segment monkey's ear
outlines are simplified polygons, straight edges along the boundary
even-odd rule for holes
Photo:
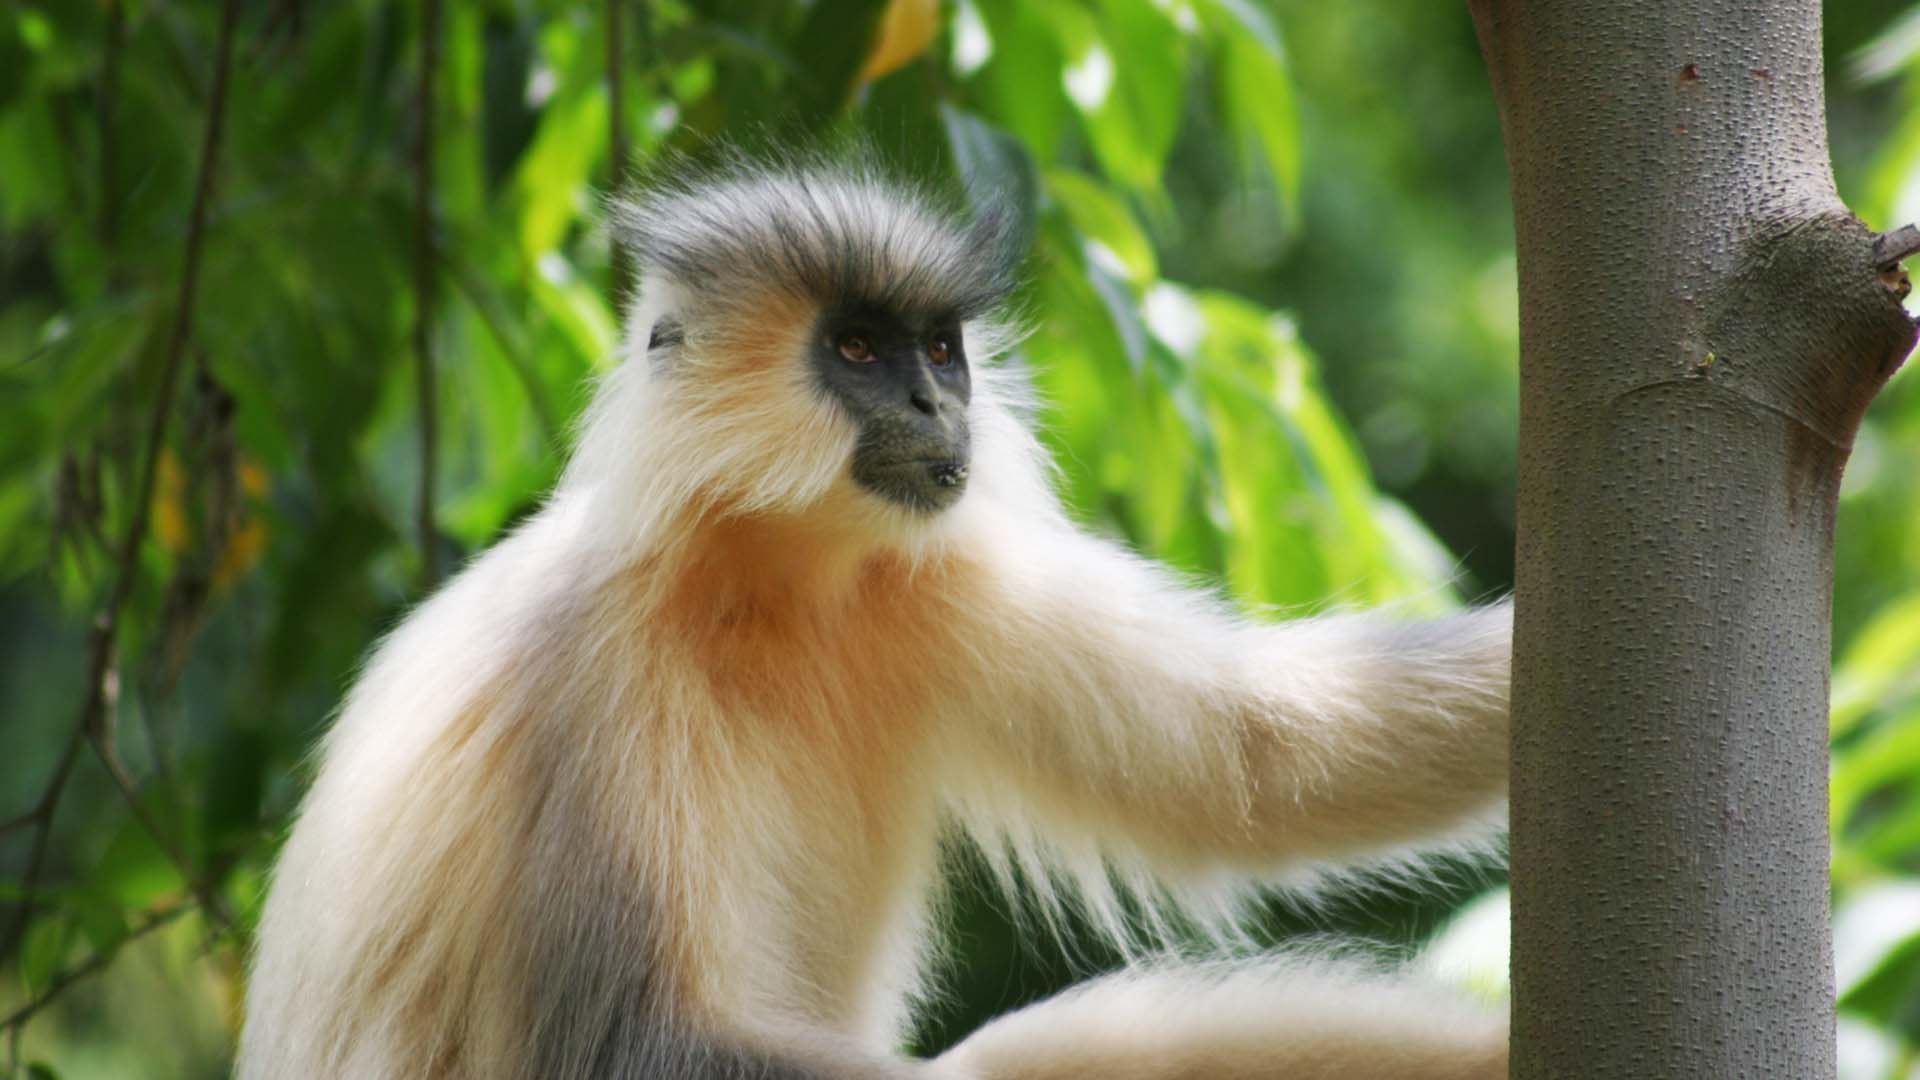
[[[683,329],[677,321],[667,318],[662,318],[654,323],[650,331],[647,348],[649,352],[658,348],[679,346],[683,340]]]
[[[669,372],[678,356],[678,351],[684,340],[684,331],[680,320],[664,315],[654,321],[650,330],[645,354],[650,370],[657,374],[663,374]]]
[[[975,254],[984,281],[986,302],[978,306],[985,308],[997,306],[1016,285],[1035,230],[1036,208],[1034,190],[1015,183],[989,183],[977,178],[968,178],[963,192],[970,211],[966,221],[967,249]],[[1023,179],[1016,172],[1012,180]]]
[[[954,153],[960,192],[968,212],[969,249],[979,255],[1003,283],[1010,286],[1036,232],[1040,184],[1035,164],[1020,143],[1010,135],[958,111],[942,109]]]

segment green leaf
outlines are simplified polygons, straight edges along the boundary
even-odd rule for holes
[[[72,924],[64,912],[40,916],[32,921],[23,937],[19,961],[19,970],[29,996],[37,996],[46,991],[52,980],[63,967],[73,941]]]
[[[1848,839],[1847,846],[1851,852],[1860,855],[1886,869],[1904,870],[1912,865],[1914,853],[1920,850],[1920,790],[1907,783],[1890,792],[1885,812],[1877,815],[1861,836]]]
[[[1914,1019],[1913,1008],[1920,1003],[1920,885],[1910,881],[1888,881],[1857,891],[1838,906],[1834,920],[1834,950],[1840,1008],[1891,1027]]]
[[[1148,314],[1156,335],[1186,354],[1202,381],[1220,440],[1223,483],[1235,542],[1228,548],[1228,571],[1237,591],[1266,603],[1295,604],[1324,601],[1330,592],[1360,590],[1357,599],[1381,600],[1432,589],[1436,584],[1387,540],[1377,519],[1381,507],[1362,459],[1319,388],[1312,359],[1284,321],[1243,300],[1220,293],[1191,293],[1163,283],[1149,293]]]
[[[311,35],[303,42],[299,64],[249,89],[261,95],[242,115],[257,114],[263,121],[246,132],[259,140],[260,148],[284,154],[298,153],[299,145],[338,119],[349,118],[354,96],[340,92],[343,86],[352,86],[360,74],[370,46],[368,23],[359,19],[318,19]]]
[[[1872,709],[1894,707],[1920,693],[1920,592],[1915,592],[1883,608],[1854,638],[1836,664],[1831,699],[1831,730],[1835,738],[1848,734]]]
[[[858,75],[873,46],[886,5],[885,0],[815,0],[787,49],[806,77],[791,81],[803,117],[816,126],[841,110],[850,99]]]
[[[63,161],[56,127],[47,102],[29,99],[0,113],[0,164],[9,180],[0,194],[0,226],[11,232],[18,231],[35,220],[58,216],[67,189],[59,167],[47,164]]]
[[[1228,116],[1255,150],[1250,159],[1265,167],[1250,171],[1270,177],[1283,220],[1292,219],[1298,205],[1301,172],[1298,121],[1290,84],[1281,57],[1264,49],[1246,37],[1231,36],[1222,43],[1221,76],[1223,96]]]
[[[1408,595],[1402,602],[1406,611],[1437,614],[1454,606],[1443,588],[1459,575],[1459,559],[1402,501],[1383,495],[1376,495],[1373,501],[1373,520],[1385,546],[1385,555],[1393,571],[1392,576],[1402,583]]]
[[[204,794],[204,849],[210,863],[249,841],[259,830],[265,778],[259,764],[270,759],[266,738],[257,728],[243,721],[226,725],[219,733],[206,774]]]
[[[1837,835],[1846,836],[1855,814],[1870,796],[1888,784],[1920,776],[1920,710],[1915,710],[1876,728],[1867,737],[1835,751],[1830,781],[1831,818]],[[1891,808],[1879,807],[1879,815],[1884,819]],[[1920,798],[1913,803],[1920,810]]]
[[[521,253],[528,266],[535,265],[541,256],[557,250],[569,229],[593,207],[588,188],[596,165],[605,153],[608,133],[605,89],[596,87],[571,98],[553,101],[543,114],[539,130],[522,159],[514,184],[520,202],[519,233]]]
[[[1920,55],[1920,9],[1909,9],[1885,27],[1871,40],[1857,48],[1848,58],[1848,68],[1855,79],[1865,82],[1878,81],[1896,74],[1912,64],[1915,57]]]
[[[1118,272],[1122,267],[1106,265],[1107,258],[1096,248],[1088,251],[1083,270],[1088,281],[1094,288],[1123,347],[1125,358],[1137,372],[1147,355],[1149,346],[1149,336],[1139,310],[1138,299]]]
[[[560,330],[579,358],[591,369],[600,370],[613,362],[618,333],[613,313],[606,297],[579,279],[569,264],[556,255],[550,255],[539,262],[539,270],[530,278],[531,292],[539,307]]]
[[[1896,113],[1898,124],[1878,137],[1879,151],[1865,181],[1863,196],[1853,201],[1866,219],[1891,225],[1891,219],[1905,204],[1906,194],[1920,168],[1920,79],[1907,79],[1901,89],[1901,106]]]
[[[140,823],[126,819],[118,825],[91,874],[88,886],[124,910],[137,910],[149,907],[160,897],[183,892],[186,886],[177,869]]]
[[[1200,0],[1197,9],[1210,31],[1210,44],[1217,57],[1221,109],[1225,118],[1253,149],[1248,165],[1259,163],[1276,193],[1283,218],[1290,218],[1296,210],[1300,175],[1299,122],[1280,31],[1268,13],[1246,0]]]
[[[1065,58],[1047,19],[1051,4],[1035,4],[1025,0],[979,0],[977,7],[992,42],[992,55],[970,85],[980,111],[1015,134],[1038,160],[1055,160],[1070,121],[1072,106],[1065,95],[1061,77]]]
[[[75,890],[62,903],[96,954],[109,955],[115,952],[128,935],[129,929],[124,910],[113,898],[88,890]]]
[[[1067,63],[1062,74],[1067,96],[1081,116],[1083,127],[1106,175],[1138,195],[1161,199],[1161,173],[1179,127],[1184,91],[1184,36],[1166,12],[1148,0],[1101,0],[1093,10],[1067,3],[1045,5],[1048,21]]]
[[[1125,271],[1127,279],[1137,288],[1145,286],[1158,276],[1157,260],[1151,243],[1122,198],[1108,191],[1091,178],[1067,168],[1056,168],[1045,172],[1046,191],[1063,206],[1073,224],[1086,238],[1100,245]]]
[[[51,319],[44,329],[38,350],[0,375],[0,392],[8,402],[6,423],[0,425],[0,475],[32,462],[51,460],[59,447],[83,445],[114,417],[104,402],[119,375],[150,353],[153,311],[137,300],[115,298]]]
[[[489,191],[504,181],[530,141],[537,125],[537,111],[528,104],[528,85],[534,61],[534,25],[529,19],[511,19],[489,12],[484,22],[481,91],[481,114],[483,118],[483,174]]]

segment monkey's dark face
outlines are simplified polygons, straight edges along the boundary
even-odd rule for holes
[[[859,429],[852,465],[852,478],[866,491],[905,508],[933,514],[954,504],[964,491],[971,452],[966,411],[970,398],[970,377],[958,321],[949,316],[901,313],[865,303],[848,302],[831,306],[821,314],[812,348],[812,361],[820,386],[851,416]]]

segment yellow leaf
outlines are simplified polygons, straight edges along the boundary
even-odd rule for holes
[[[184,474],[179,462],[170,449],[163,448],[157,464],[156,479],[151,507],[151,514],[154,534],[161,546],[171,554],[177,556],[185,550],[189,541],[189,529],[183,500]]]
[[[220,552],[214,572],[214,584],[217,589],[230,585],[254,567],[263,555],[269,540],[268,529],[262,516],[253,509],[253,505],[264,502],[270,490],[270,479],[265,469],[249,457],[241,455],[237,469],[240,488],[245,497],[234,511],[234,523],[225,548]]]
[[[268,491],[268,476],[265,470],[253,460],[243,456],[239,463],[239,475],[242,491],[247,495],[256,499],[264,497]]]
[[[905,66],[926,50],[935,37],[939,23],[938,14],[939,0],[891,0],[882,18],[875,44],[860,73],[860,81],[873,81]]]
[[[264,552],[267,544],[268,534],[265,524],[256,517],[247,517],[238,527],[221,553],[213,575],[215,589],[223,589],[241,577],[257,563]]]

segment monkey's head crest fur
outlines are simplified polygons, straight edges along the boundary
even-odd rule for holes
[[[994,313],[1011,287],[1017,255],[1013,209],[988,193],[970,193],[977,210],[966,214],[961,202],[927,184],[891,175],[867,153],[845,163],[817,157],[758,162],[736,155],[718,166],[695,169],[670,163],[618,206],[615,223],[648,275],[673,282],[698,303],[751,304],[772,294],[823,303],[853,298],[908,311],[947,311],[969,320]]]
[[[671,162],[614,206],[614,229],[637,256],[639,288],[630,302],[621,362],[601,383],[559,495],[592,493],[599,513],[618,515],[600,534],[641,543],[674,515],[809,513],[888,535],[923,536],[949,529],[957,507],[1012,495],[1008,487],[1045,489],[1044,456],[1018,417],[1019,377],[991,363],[1015,337],[1005,310],[1017,256],[1015,214],[994,199],[945,197],[930,186],[894,177],[866,156],[847,163],[821,158],[750,160],[737,155],[714,167]],[[855,452],[874,458],[875,426],[829,384],[841,376],[819,354],[832,349],[830,321],[851,308],[928,336],[952,327],[952,351],[964,361],[933,373],[942,383],[958,370],[953,396],[928,414],[954,429],[959,458],[930,465],[913,456],[895,459],[941,470],[941,482],[966,488],[932,515],[873,496],[874,483],[855,480]]]

